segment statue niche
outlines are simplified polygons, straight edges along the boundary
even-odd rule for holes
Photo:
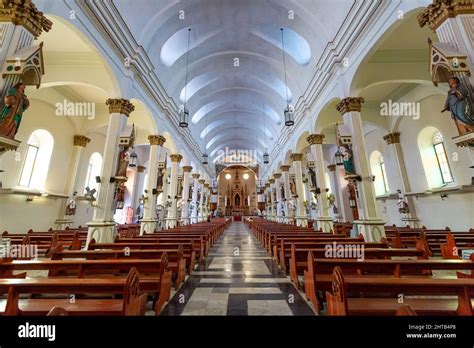
[[[234,206],[239,207],[240,207],[241,199],[239,194],[236,194],[234,197]]]

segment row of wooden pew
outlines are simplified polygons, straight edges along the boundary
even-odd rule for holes
[[[100,244],[92,240],[86,249],[74,250],[66,247],[59,241],[51,250],[50,257],[46,259],[20,260],[0,259],[0,292],[5,297],[0,311],[1,315],[46,315],[55,307],[54,313],[77,315],[144,315],[148,304],[152,302],[152,309],[157,316],[170,297],[172,287],[179,288],[185,279],[186,274],[192,273],[197,264],[203,261],[209,249],[230,223],[224,219],[214,219],[210,221],[140,236],[134,233],[123,236],[118,233],[114,243]],[[28,272],[43,271],[46,275],[42,277],[27,277]]]
[[[417,313],[421,315],[472,315],[474,299],[474,256],[471,260],[451,259],[431,259],[432,251],[421,233],[417,236],[413,236],[413,245],[394,245],[387,238],[378,243],[366,243],[362,236],[352,238],[342,234],[326,233],[260,219],[246,220],[254,234],[279,266],[286,273],[297,288],[303,291],[305,296],[311,303],[316,313],[324,313],[332,315],[395,315],[402,305],[410,305],[412,310],[402,313]],[[436,276],[437,272],[452,271],[453,275]],[[445,231],[444,240],[449,240],[449,232]],[[341,251],[340,255],[332,251]]]

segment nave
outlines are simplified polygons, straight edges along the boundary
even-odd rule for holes
[[[199,266],[190,276],[164,309],[161,315],[237,315],[241,316],[254,315],[314,315],[308,304],[292,284],[290,280],[274,263],[272,259],[243,222],[233,222],[226,230],[210,251],[203,265]]]

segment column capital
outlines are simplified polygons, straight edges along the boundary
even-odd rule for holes
[[[205,183],[204,186],[206,189],[209,189],[210,187],[209,183]]]
[[[184,173],[190,173],[192,171],[193,167],[191,166],[183,166],[182,168]]]
[[[197,181],[201,184],[204,184],[205,183],[205,179],[200,179]]]
[[[306,139],[310,145],[323,144],[323,140],[325,137],[325,135],[323,134],[310,134]]]
[[[303,157],[303,154],[301,153],[293,153],[292,155],[291,153],[290,159],[291,157],[292,161],[301,161]]]
[[[459,14],[470,14],[474,13],[474,2],[470,1],[448,0],[434,0],[432,4],[428,5],[422,12],[417,15],[418,22],[421,28],[428,25],[431,30],[435,31],[439,27],[449,18],[455,17]]]
[[[349,97],[342,99],[336,106],[337,111],[338,111],[343,115],[349,112],[360,112],[362,108],[362,104],[366,101],[363,97]]]
[[[330,172],[334,172],[336,169],[336,165],[334,164],[330,164],[332,165],[328,165],[327,167]]]
[[[139,173],[143,173],[146,169],[146,167],[144,166],[137,166],[137,170]]]
[[[122,114],[128,117],[129,117],[130,113],[134,111],[135,108],[133,104],[127,99],[116,99],[110,98],[106,100],[106,105],[110,106],[109,107],[109,112],[110,114],[117,113]]]
[[[200,175],[199,173],[193,173],[192,175],[193,179],[197,179],[195,180],[199,179]]]
[[[172,162],[175,162],[179,163],[182,159],[184,157],[180,154],[172,154],[171,153],[170,158]]]
[[[73,140],[74,147],[75,146],[86,147],[87,145],[91,140],[91,139],[83,135],[74,135]]]
[[[383,138],[387,143],[388,145],[393,144],[400,143],[400,133],[398,132],[393,132],[395,133],[390,133],[384,136]]]
[[[275,183],[275,179],[271,178],[268,180],[270,184],[274,184]]]
[[[36,38],[37,38],[41,35],[42,31],[48,32],[51,30],[53,23],[48,19],[36,7],[30,0],[2,0],[0,3],[0,22],[10,22],[16,25],[22,26]]]
[[[270,183],[266,182],[268,183],[265,183],[265,187],[268,188],[270,187]]]
[[[275,179],[279,179],[282,175],[281,173],[274,173],[273,176]]]
[[[166,141],[166,139],[164,136],[160,135],[150,135],[149,134],[148,139],[151,145],[163,146]]]
[[[281,165],[280,168],[283,172],[287,172],[289,171],[291,166],[289,165]]]

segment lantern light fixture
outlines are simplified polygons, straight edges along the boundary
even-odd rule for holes
[[[286,54],[285,50],[283,28],[281,28],[282,49],[283,53],[283,59],[284,73],[285,81],[286,101],[287,105],[284,111],[285,126],[286,126],[290,127],[294,125],[294,112],[293,107],[289,105],[288,100],[289,99],[288,92],[287,74],[286,65]]]
[[[189,110],[186,108],[187,96],[188,74],[189,70],[189,56],[190,44],[191,28],[189,28],[188,31],[188,43],[187,48],[186,69],[186,74],[184,92],[184,104],[180,109],[179,122],[179,126],[183,128],[187,128],[188,126],[189,114]]]

